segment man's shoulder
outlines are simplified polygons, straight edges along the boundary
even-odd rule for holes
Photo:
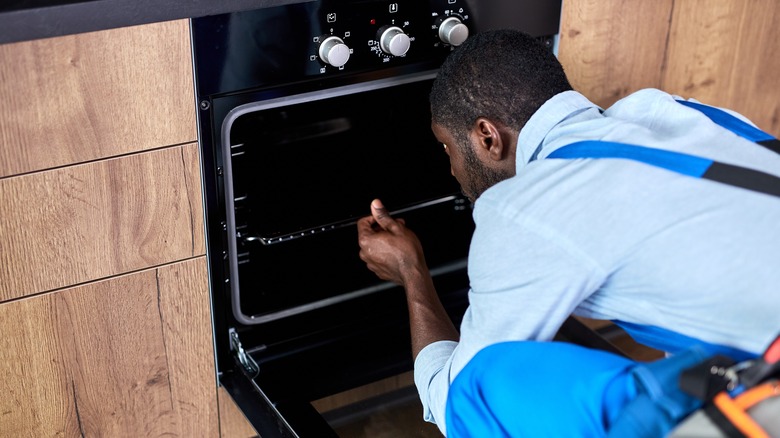
[[[646,88],[634,92],[620,99],[609,107],[605,109],[604,114],[608,116],[614,114],[625,112],[627,111],[632,112],[637,108],[646,110],[650,107],[656,106],[677,105],[676,100],[681,98],[656,88]]]

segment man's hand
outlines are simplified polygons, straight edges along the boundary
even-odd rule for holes
[[[360,249],[360,257],[379,278],[405,286],[410,279],[416,275],[427,273],[422,247],[416,235],[406,227],[402,219],[392,219],[380,200],[376,199],[371,204],[371,216],[360,219],[357,224]]]
[[[408,304],[411,333],[412,354],[415,359],[422,349],[433,342],[444,340],[457,341],[459,336],[457,331],[445,310],[435,290],[433,282],[425,262],[421,244],[415,234],[406,227],[404,221],[391,218],[379,199],[371,203],[371,216],[360,219],[357,224],[361,259],[366,262],[368,268],[382,279],[394,282],[403,286],[405,290]]]

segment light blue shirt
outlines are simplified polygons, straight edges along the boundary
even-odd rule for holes
[[[690,338],[755,353],[762,351],[780,330],[780,198],[684,175],[633,161],[614,159],[543,159],[555,149],[580,140],[604,140],[683,152],[780,176],[780,156],[713,123],[700,112],[674,102],[674,96],[648,88],[624,98],[604,112],[573,90],[553,97],[538,110],[520,132],[517,147],[517,175],[490,188],[476,202],[474,212],[476,227],[469,254],[470,304],[462,323],[460,342],[440,341],[423,348],[415,361],[415,380],[424,408],[424,419],[438,424],[443,433],[447,391],[454,377],[479,350],[493,343],[515,340],[551,340],[569,314],[666,329]]]

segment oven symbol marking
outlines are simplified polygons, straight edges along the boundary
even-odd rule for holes
[[[331,23],[336,22],[337,18],[336,13],[329,13],[326,15],[326,19],[328,23]]]
[[[389,6],[389,13],[394,13],[398,12],[398,3],[391,3]]]

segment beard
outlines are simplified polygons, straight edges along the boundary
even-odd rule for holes
[[[477,158],[475,153],[469,146],[464,149],[464,168],[467,180],[461,184],[461,191],[473,204],[479,196],[492,186],[513,176],[512,172],[501,170],[493,169],[486,166]]]

